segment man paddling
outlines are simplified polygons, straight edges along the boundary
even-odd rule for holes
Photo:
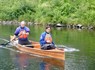
[[[42,33],[40,37],[40,41],[41,49],[46,50],[55,49],[55,45],[52,39],[51,33],[50,35],[51,30],[50,26],[48,26],[45,28],[45,32]]]
[[[26,45],[31,43],[28,41],[28,37],[30,30],[29,28],[25,26],[26,24],[23,20],[20,24],[19,28],[18,26],[17,29],[15,31],[14,36],[14,40],[17,36],[18,38],[18,43],[22,45]]]

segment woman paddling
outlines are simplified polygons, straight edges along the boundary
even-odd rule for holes
[[[55,49],[55,45],[53,41],[52,37],[50,33],[51,31],[51,27],[50,26],[46,26],[45,30],[46,31],[42,33],[40,37],[40,41],[41,49],[45,50],[54,49]]]

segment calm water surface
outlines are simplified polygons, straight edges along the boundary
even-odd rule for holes
[[[67,49],[70,48],[78,49],[80,51],[66,52],[66,59],[64,64],[64,61],[61,61],[48,58],[41,57],[37,57],[31,54],[27,54],[19,51],[14,48],[15,47],[10,47],[10,46],[6,48],[4,47],[5,48],[0,48],[0,70],[94,70],[95,68],[95,31],[91,30],[77,30],[71,29],[73,30],[67,29],[53,28],[52,30],[52,34],[54,41],[57,45],[64,45],[68,47]],[[17,26],[8,26],[0,25],[0,43],[5,43],[5,41],[1,40],[1,38],[9,40],[9,36],[13,34]],[[31,30],[30,34],[29,39],[36,41],[39,41],[40,34],[44,31],[44,27],[42,26],[29,26],[30,30]]]

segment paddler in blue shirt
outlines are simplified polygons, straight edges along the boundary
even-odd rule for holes
[[[50,26],[46,26],[45,30],[46,31],[42,33],[40,37],[40,41],[41,49],[46,50],[55,49],[56,48],[54,43],[50,32],[51,32],[51,27]]]
[[[14,35],[14,39],[16,37],[18,37],[18,43],[22,45],[25,45],[30,44],[29,39],[28,41],[28,37],[30,30],[29,28],[24,25],[26,25],[25,21],[22,21],[20,24],[20,26],[16,28]]]

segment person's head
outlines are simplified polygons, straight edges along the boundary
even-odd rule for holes
[[[22,21],[20,24],[21,27],[25,27],[26,24],[25,21]]]
[[[51,27],[50,26],[46,26],[45,31],[49,33],[50,33],[51,29]]]

